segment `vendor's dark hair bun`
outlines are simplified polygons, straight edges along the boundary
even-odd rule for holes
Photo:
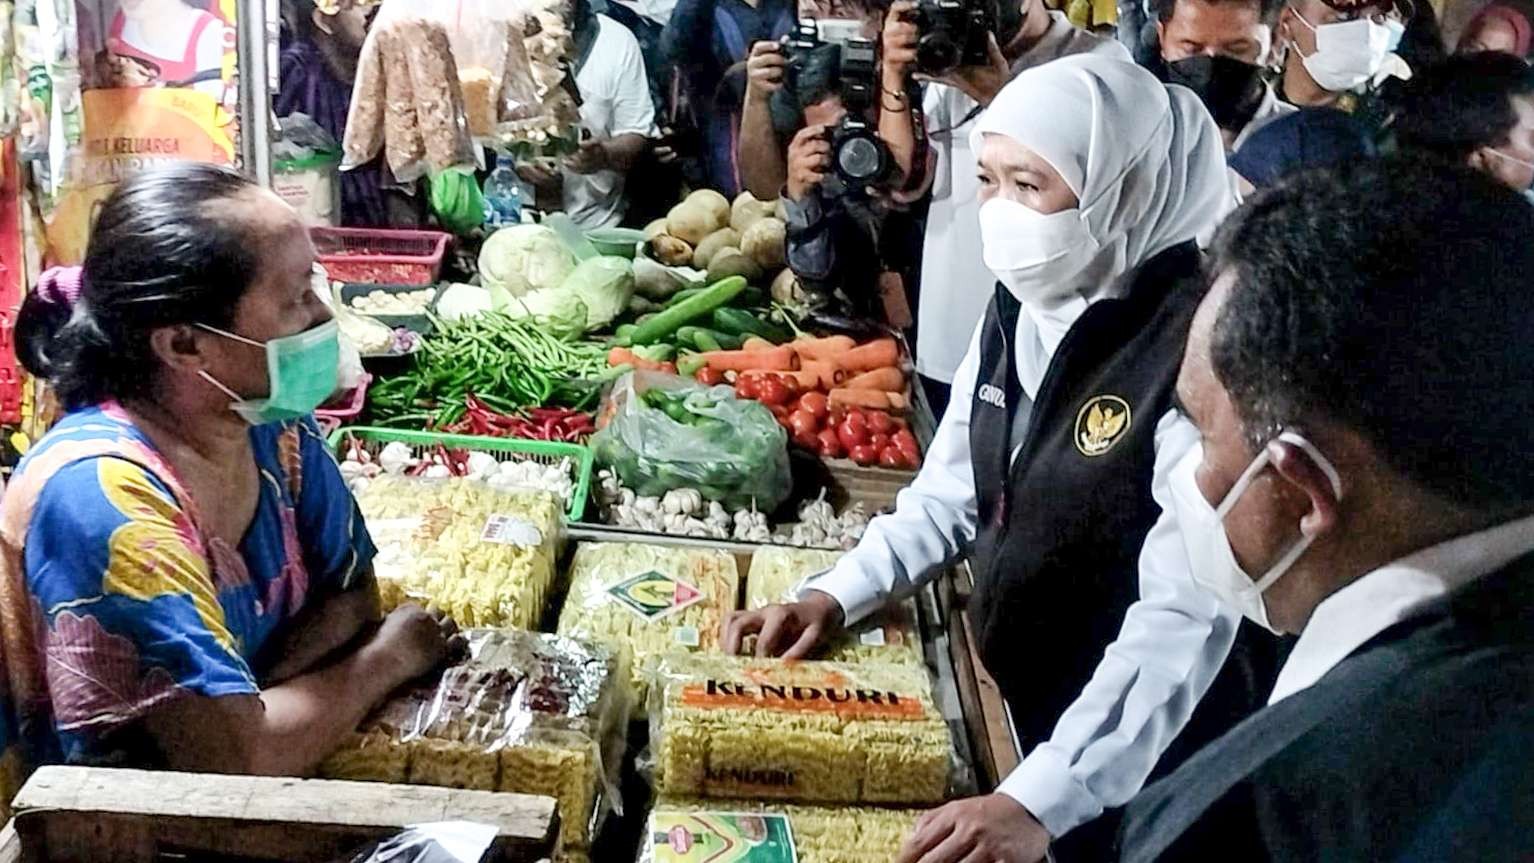
[[[103,204],[91,235],[76,303],[44,282],[23,301],[16,324],[17,356],[29,372],[50,382],[66,408],[148,394],[159,371],[148,341],[153,329],[196,322],[228,328],[237,304],[256,273],[259,253],[232,200],[256,187],[251,181],[228,169],[197,163],[184,163],[143,172],[125,181]]]

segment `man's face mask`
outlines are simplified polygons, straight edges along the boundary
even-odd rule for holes
[[[1236,131],[1245,128],[1260,107],[1265,94],[1261,67],[1227,56],[1198,55],[1166,64],[1166,82],[1186,87],[1198,95],[1221,129]]]
[[[1241,612],[1243,616],[1271,632],[1277,633],[1269,618],[1263,594],[1292,568],[1313,542],[1314,536],[1300,535],[1260,577],[1255,578],[1244,571],[1238,562],[1223,522],[1258,475],[1271,463],[1270,447],[1264,446],[1217,507],[1211,505],[1197,484],[1196,472],[1203,460],[1202,446],[1195,446],[1175,467],[1169,479],[1174,508],[1184,539],[1194,581],[1229,607]],[[1296,432],[1284,431],[1276,439],[1301,448],[1325,474],[1337,499],[1342,497],[1340,478],[1334,466],[1313,444]]]

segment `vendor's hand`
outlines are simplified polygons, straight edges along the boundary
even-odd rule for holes
[[[987,50],[990,61],[987,65],[960,67],[949,74],[933,79],[954,87],[981,105],[988,106],[1012,77],[1011,69],[993,34],[987,36]]]
[[[1022,805],[1004,794],[995,794],[957,801],[923,814],[895,860],[899,863],[1037,863],[1045,857],[1051,840],[1050,835]]]
[[[443,613],[427,610],[415,604],[407,604],[399,607],[386,617],[370,643],[398,673],[401,681],[414,679],[438,667],[451,657],[463,650],[465,641],[454,622]]]
[[[752,45],[747,61],[747,100],[756,99],[764,100],[784,86],[787,62],[778,43],[771,41],[758,41]]]
[[[844,615],[839,603],[827,593],[810,589],[799,602],[773,605],[759,610],[735,613],[726,620],[722,648],[727,655],[738,654],[747,635],[757,635],[756,655],[760,657],[781,656],[788,659],[804,658],[814,649],[822,638],[841,627]]]
[[[802,201],[821,185],[830,166],[831,146],[827,138],[827,125],[805,127],[797,133],[791,143],[788,151],[786,193],[789,198],[797,202]]]
[[[566,158],[565,164],[568,169],[574,173],[584,175],[592,174],[609,168],[611,163],[605,140],[590,139],[581,142],[578,151]]]
[[[887,88],[903,93],[906,79],[915,65],[917,58],[917,47],[920,35],[919,28],[913,19],[917,6],[915,0],[897,0],[890,8],[885,18],[882,36],[882,65],[883,77]]]
[[[515,169],[520,178],[534,187],[537,191],[551,194],[559,191],[562,182],[560,174],[555,170],[551,170],[543,165],[532,161],[519,161]]]

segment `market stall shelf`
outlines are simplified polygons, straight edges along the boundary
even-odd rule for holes
[[[489,859],[506,863],[530,863],[552,855],[559,829],[555,801],[549,797],[368,783],[74,767],[45,767],[36,772],[16,798],[14,823],[0,837],[0,861],[36,861],[40,863],[155,863],[172,851],[200,861],[287,861],[291,863],[321,863],[348,858],[367,843],[393,835],[409,824],[448,820],[467,820],[494,825],[499,832]]]

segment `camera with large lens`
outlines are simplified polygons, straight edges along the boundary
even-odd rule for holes
[[[994,3],[989,0],[919,0],[914,17],[920,33],[917,44],[916,67],[921,73],[932,76],[944,75],[962,66],[989,65],[988,37],[997,27]]]
[[[874,42],[852,38],[841,46],[839,62],[839,88],[846,113],[831,133],[832,164],[836,174],[849,189],[862,190],[888,178],[892,165],[889,150],[867,118],[875,104],[878,84],[877,54]]]
[[[828,134],[835,177],[827,179],[826,190],[831,195],[863,190],[886,179],[893,168],[890,153],[868,117],[876,103],[878,88],[877,46],[867,39],[851,38],[833,42],[822,40],[817,22],[802,22],[795,30],[783,37],[780,44],[786,61],[785,85],[773,103],[774,125],[787,135],[802,126],[803,108],[830,95],[839,95],[847,113]]]

